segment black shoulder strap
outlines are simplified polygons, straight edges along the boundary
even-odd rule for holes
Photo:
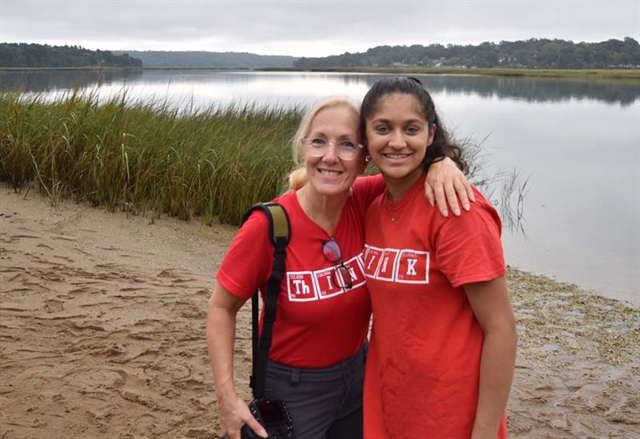
[[[242,222],[246,221],[253,211],[262,210],[267,216],[269,223],[269,232],[270,240],[274,247],[274,259],[272,271],[267,283],[264,318],[262,332],[258,341],[259,314],[258,309],[258,293],[254,294],[252,298],[252,346],[253,362],[251,384],[254,398],[261,398],[264,394],[268,353],[272,343],[273,322],[275,322],[277,307],[277,299],[280,289],[280,284],[285,272],[285,262],[286,246],[290,239],[290,227],[288,215],[282,205],[274,202],[259,203],[251,207],[245,215]]]

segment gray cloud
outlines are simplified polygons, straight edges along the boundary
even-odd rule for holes
[[[93,49],[247,51],[252,53],[304,56],[319,56],[364,51],[377,45],[446,44],[477,44],[484,41],[516,40],[534,38],[556,38],[577,41],[600,41],[613,38],[640,37],[640,2],[636,1],[328,1],[118,1],[80,0],[58,1],[3,0],[0,4],[0,41],[77,45]]]

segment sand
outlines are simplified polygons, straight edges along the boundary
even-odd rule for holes
[[[222,225],[206,226],[197,221],[185,222],[175,219],[134,216],[70,202],[51,203],[34,191],[19,194],[0,186],[0,438],[217,438],[219,431],[213,382],[205,344],[206,308],[215,273],[236,228]],[[597,296],[574,287],[510,268],[509,279],[520,337],[516,373],[508,408],[510,435],[514,438],[640,438],[640,311],[615,301]],[[250,366],[250,309],[248,305],[240,311],[239,335],[236,347],[236,380],[245,397],[249,395],[247,383]]]

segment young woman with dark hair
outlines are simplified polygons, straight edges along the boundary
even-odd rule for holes
[[[290,412],[295,439],[357,439],[362,437],[362,394],[366,350],[371,308],[362,265],[364,238],[363,223],[366,209],[373,199],[385,189],[381,176],[356,178],[365,170],[367,159],[358,127],[359,117],[358,106],[346,99],[332,98],[318,103],[303,118],[293,143],[294,155],[301,168],[292,174],[299,177],[295,189],[275,199],[284,206],[290,219],[291,239],[286,249],[285,274],[281,283],[267,371],[265,394],[266,398],[284,401]],[[263,212],[255,212],[249,217],[233,240],[216,276],[217,281],[209,302],[207,322],[207,342],[213,373],[222,429],[229,439],[239,439],[243,424],[265,438],[267,433],[252,415],[246,403],[236,392],[233,364],[237,313],[244,303],[260,288],[263,299],[273,262],[273,247],[269,240],[267,217]],[[443,168],[433,171],[444,184],[434,189],[442,195],[445,188],[460,187],[461,202],[466,199],[465,177],[448,160]]]
[[[428,167],[441,156],[449,157],[462,167],[461,148],[450,141],[430,95],[416,79],[404,77],[386,77],[376,82],[365,96],[361,108],[361,123],[368,152],[384,178],[387,191],[373,202],[366,213],[364,267],[372,303],[373,325],[366,370],[364,397],[364,437],[369,439],[440,438],[507,438],[505,410],[514,373],[517,333],[505,277],[506,269],[500,237],[501,221],[494,207],[474,188],[475,202],[471,211],[460,216],[443,218],[421,195]]]

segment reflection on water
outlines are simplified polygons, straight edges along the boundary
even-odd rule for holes
[[[604,295],[640,305],[640,85],[636,83],[603,82],[445,75],[417,75],[430,90],[441,112],[442,121],[460,138],[487,139],[483,142],[488,168],[515,169],[530,180],[524,207],[525,227],[529,240],[505,230],[503,237],[507,262],[511,265],[586,287]],[[119,95],[126,89],[127,97],[173,104],[186,109],[241,103],[274,106],[306,106],[327,95],[348,95],[359,101],[380,75],[374,74],[312,73],[185,70],[166,71],[98,72],[85,71],[0,72],[0,88],[7,90],[23,85],[28,92],[55,98],[77,86],[93,90],[101,99]]]
[[[83,88],[114,83],[125,84],[140,80],[144,72],[138,70],[124,71],[105,71],[101,72],[93,70],[62,70],[48,71],[44,71],[10,71],[0,72],[0,89],[7,90],[15,90],[21,87],[25,92],[44,92],[58,90],[68,90],[78,87]]]
[[[279,96],[282,103],[306,103],[304,97],[310,93],[309,84],[320,85],[323,95],[331,94],[333,88],[337,92],[345,89],[365,92],[380,75],[374,74],[260,72],[242,71],[238,72],[203,70],[177,70],[165,71],[159,70],[137,71],[40,71],[0,72],[0,89],[14,90],[21,86],[28,92],[42,92],[58,90],[69,90],[75,87],[91,88],[97,86],[119,90],[125,87],[135,92],[138,88],[148,91],[167,93],[167,88],[182,90],[186,87],[194,92],[203,93],[208,96],[217,96],[212,92],[221,87],[244,90],[244,93],[237,93],[237,99],[248,102],[261,99],[267,83],[270,100]],[[543,78],[513,78],[459,75],[416,75],[433,93],[471,94],[488,97],[519,99],[531,102],[538,102],[589,99],[624,105],[630,105],[640,97],[640,84],[629,82],[606,82],[563,80]],[[301,100],[295,97],[299,91]]]

